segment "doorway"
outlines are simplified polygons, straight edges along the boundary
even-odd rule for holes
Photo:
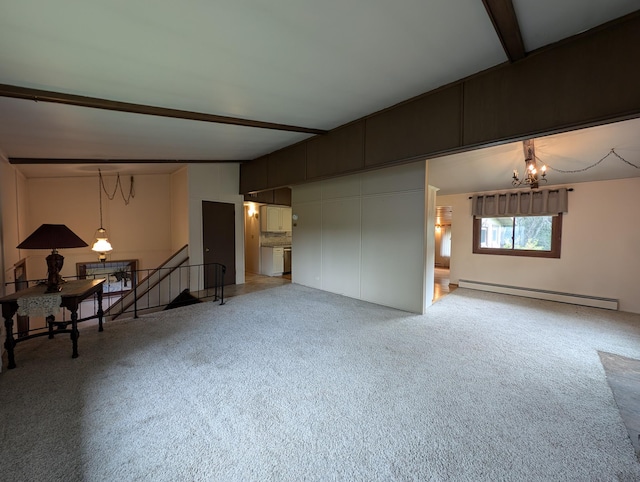
[[[435,230],[434,283],[434,302],[446,295],[456,288],[450,284],[451,235],[452,219],[452,206],[436,206]]]
[[[235,240],[235,204],[229,203],[202,201],[203,234],[203,261],[205,265],[204,276],[205,289],[213,288],[215,284],[215,270],[211,264],[216,263],[223,264],[226,268],[223,285],[235,284],[236,277]]]
[[[244,207],[244,232],[245,240],[244,245],[245,267],[245,283],[248,274],[260,274],[260,257],[261,235],[259,213],[259,205],[252,202],[245,202]]]

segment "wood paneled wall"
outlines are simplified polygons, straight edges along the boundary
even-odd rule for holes
[[[286,187],[284,188],[272,189],[244,195],[244,202],[254,202],[258,203],[291,206],[291,201],[292,197],[290,188]]]
[[[441,88],[333,130],[326,135],[315,137],[243,164],[240,171],[240,193],[247,193],[303,183],[487,146],[640,116],[640,89],[636,87],[640,74],[640,11],[604,26],[532,53],[520,61],[505,64]]]

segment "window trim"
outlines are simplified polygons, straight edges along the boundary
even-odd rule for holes
[[[561,258],[562,222],[562,212],[557,215],[552,216],[552,226],[551,247],[551,251],[513,249],[493,248],[484,248],[480,247],[481,231],[481,217],[474,216],[473,221],[473,254],[480,254],[501,255],[512,256],[546,258]],[[504,217],[524,217],[522,216],[501,216]],[[500,216],[490,216],[493,217],[502,217]]]

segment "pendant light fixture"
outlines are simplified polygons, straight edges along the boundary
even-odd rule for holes
[[[99,262],[106,262],[106,253],[112,251],[112,246],[108,240],[107,233],[103,226],[102,207],[102,179],[101,172],[99,169],[99,195],[100,217],[100,228],[96,231],[95,236],[96,239],[91,249],[99,255]]]

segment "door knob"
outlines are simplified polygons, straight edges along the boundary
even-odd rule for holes
[[[205,252],[209,252],[211,250],[209,248],[205,248]]]

